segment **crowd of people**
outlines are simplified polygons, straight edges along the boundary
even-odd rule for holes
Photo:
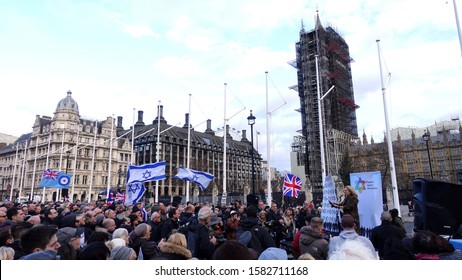
[[[319,209],[315,209],[313,203],[306,202],[302,205],[289,205],[272,202],[268,205],[262,201],[255,205],[246,205],[237,200],[233,204],[216,207],[207,203],[149,204],[144,202],[129,206],[119,203],[108,205],[105,201],[81,202],[15,203],[8,201],[0,203],[0,260],[177,260],[195,259],[200,260],[277,260],[300,259],[305,260],[374,259],[462,259],[462,251],[454,249],[446,239],[427,231],[416,232],[413,237],[408,237],[395,209],[382,212],[382,224],[374,229],[370,238],[359,235],[356,230],[359,224],[358,217],[344,212],[341,222],[342,231],[338,234],[325,233]],[[348,202],[335,206],[348,209]]]

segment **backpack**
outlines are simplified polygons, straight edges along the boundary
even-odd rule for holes
[[[258,234],[259,230],[263,230],[257,225],[248,230],[242,231],[238,231],[237,234],[236,240],[242,243],[249,248],[253,249],[259,253],[260,254],[263,250],[263,246],[261,242],[260,238]]]

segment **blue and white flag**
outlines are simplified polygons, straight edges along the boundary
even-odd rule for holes
[[[184,180],[193,182],[197,184],[201,187],[202,190],[205,190],[214,177],[212,174],[200,171],[196,171],[191,169],[180,167],[178,173],[173,177],[171,178],[178,178]]]
[[[152,163],[139,166],[131,165],[129,166],[127,176],[127,185],[134,183],[141,182],[161,180],[166,178],[165,170],[166,166],[166,162],[164,161],[162,162]]]
[[[59,172],[47,170],[45,170],[42,179],[39,184],[39,187],[50,188],[54,188],[63,189],[68,187],[70,183],[72,175],[67,174],[63,172]],[[49,174],[54,173],[51,175]]]
[[[127,186],[125,202],[125,206],[135,205],[136,204],[140,201],[146,190],[142,183],[136,183],[128,185]]]

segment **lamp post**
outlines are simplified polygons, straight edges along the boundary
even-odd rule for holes
[[[65,173],[68,174],[69,164],[69,157],[71,153],[71,149],[68,149],[66,152],[67,156],[66,154],[66,166]],[[66,197],[68,198],[69,193],[68,188],[63,188],[61,194],[62,197]]]
[[[248,119],[248,124],[250,125],[251,129],[251,151],[250,151],[252,162],[252,193],[254,197],[255,195],[255,163],[254,156],[253,137],[253,126],[255,123],[255,121],[256,117],[252,115],[252,110],[250,110],[250,116],[246,119]]]
[[[120,189],[120,186],[122,171],[121,167],[119,165],[119,168],[117,172],[118,174],[118,179],[117,190],[119,193]]]
[[[429,145],[428,143],[430,139],[430,134],[426,131],[422,137],[422,140],[426,142],[426,146],[428,158],[429,163],[430,173],[431,179],[433,179],[432,167],[431,163],[431,159],[429,149]]]

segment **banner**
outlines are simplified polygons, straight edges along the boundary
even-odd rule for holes
[[[321,217],[324,221],[323,225],[323,229],[332,232],[338,233],[340,230],[338,226],[339,224],[339,209],[333,207],[329,202],[330,201],[334,203],[338,203],[338,201],[336,193],[335,184],[331,175],[327,175],[325,180],[323,188],[323,196]]]
[[[359,202],[358,207],[361,228],[363,228],[368,231],[381,224],[380,217],[383,210],[382,188],[381,175],[380,171],[373,171],[375,172],[350,173],[350,179],[351,185],[355,190],[358,195]]]

